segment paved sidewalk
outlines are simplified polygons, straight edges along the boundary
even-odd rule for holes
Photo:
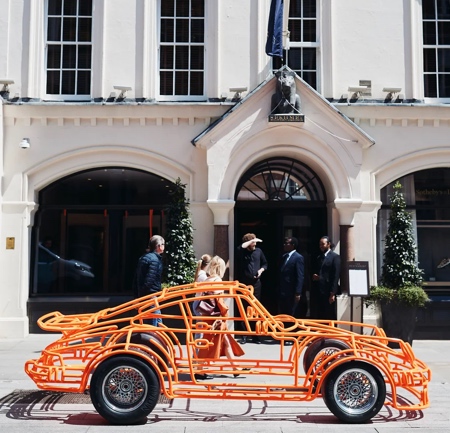
[[[264,401],[195,400],[181,399],[159,404],[149,416],[146,425],[130,426],[110,426],[94,409],[87,396],[70,395],[66,398],[55,397],[39,391],[23,370],[25,360],[37,357],[42,349],[57,337],[47,334],[33,334],[26,338],[18,340],[0,339],[0,432],[19,433],[26,431],[47,433],[58,432],[73,433],[121,432],[196,433],[242,433],[286,433],[302,431],[343,432],[387,432],[391,433],[413,429],[430,432],[448,432],[450,427],[450,341],[414,341],[413,348],[417,357],[428,363],[433,373],[430,392],[431,407],[422,411],[404,412],[385,408],[369,423],[361,425],[342,424],[330,413],[320,398],[309,403],[295,403]],[[275,349],[273,345],[262,345],[246,344],[243,349],[252,357]]]

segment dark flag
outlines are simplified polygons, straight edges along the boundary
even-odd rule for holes
[[[272,56],[283,57],[282,33],[283,27],[283,14],[284,0],[272,0],[270,10],[268,25],[268,32],[266,46],[265,51],[268,56]]]

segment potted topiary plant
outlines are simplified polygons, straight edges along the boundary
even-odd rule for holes
[[[370,295],[366,300],[366,304],[377,303],[381,308],[382,325],[387,335],[391,337],[399,338],[412,344],[416,320],[417,309],[426,305],[429,301],[428,296],[422,287],[423,272],[418,266],[416,258],[416,247],[414,239],[411,213],[406,211],[406,203],[402,191],[402,185],[397,181],[394,186],[394,190],[390,200],[391,212],[389,217],[388,230],[385,240],[385,245],[380,285],[371,287]]]

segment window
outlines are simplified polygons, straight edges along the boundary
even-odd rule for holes
[[[423,26],[423,60],[424,82],[424,94],[425,98],[432,98],[443,99],[450,98],[450,2],[447,0],[423,0],[422,6]]]
[[[318,88],[317,65],[318,51],[319,47],[318,38],[317,7],[316,0],[290,0],[288,27],[290,34],[290,39],[289,50],[284,51],[285,64],[293,70],[309,84],[316,89]],[[278,70],[282,66],[280,58],[274,57],[273,62],[273,69]]]
[[[205,22],[205,0],[161,0],[160,46],[159,60],[160,78],[160,99],[167,100],[175,100],[188,99],[200,100],[204,99],[204,75],[205,39],[204,34]]]
[[[70,99],[75,100],[90,99],[91,87],[92,55],[92,0],[48,0],[47,7],[46,52],[46,94],[51,99]]]

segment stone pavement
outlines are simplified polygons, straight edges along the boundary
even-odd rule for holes
[[[42,349],[57,337],[49,334],[32,334],[23,340],[0,339],[0,431],[11,433],[29,431],[33,433],[44,433],[61,432],[70,433],[131,432],[135,433],[154,431],[160,433],[242,433],[290,433],[305,430],[331,433],[338,432],[357,432],[361,433],[380,432],[392,433],[412,429],[429,432],[448,432],[450,428],[450,341],[434,341],[416,340],[413,344],[414,353],[431,367],[433,375],[429,390],[431,406],[423,411],[404,412],[384,407],[371,422],[361,425],[350,425],[341,423],[330,413],[320,398],[308,403],[260,401],[203,400],[177,399],[170,403],[159,403],[149,416],[146,424],[134,426],[110,426],[94,409],[87,395],[55,394],[39,391],[23,370],[25,360],[37,357]],[[262,345],[246,344],[243,349],[251,356],[275,349],[272,345]]]

